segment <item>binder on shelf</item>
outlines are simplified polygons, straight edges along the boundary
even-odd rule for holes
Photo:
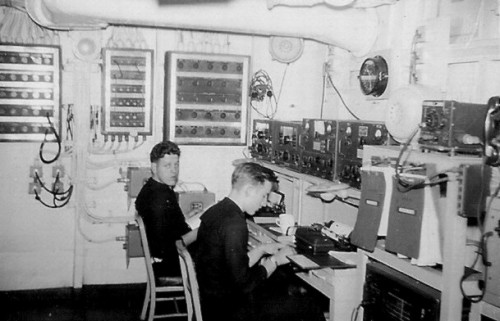
[[[403,192],[398,189],[398,185],[397,178],[394,178],[386,241],[386,250],[411,258],[413,264],[425,266],[430,266],[442,262],[441,248],[440,225],[437,214],[437,202],[439,198],[439,186],[426,186],[422,188],[412,189]],[[405,177],[409,177],[428,180],[426,176],[405,174]]]
[[[385,236],[387,232],[387,224],[390,200],[390,195],[392,192],[392,180],[390,172],[393,173],[394,169],[389,167],[381,168],[363,167],[361,173],[361,195],[357,219],[354,228],[350,237],[351,243],[362,249],[373,252],[379,235]]]

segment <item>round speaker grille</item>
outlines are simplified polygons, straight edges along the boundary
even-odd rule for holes
[[[299,38],[285,37],[270,37],[269,47],[269,51],[273,59],[285,63],[290,63],[295,61],[301,57],[304,47],[303,39]]]

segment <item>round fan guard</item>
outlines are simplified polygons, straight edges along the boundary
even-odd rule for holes
[[[423,100],[432,100],[441,98],[439,93],[429,87],[418,85],[410,85],[410,86],[399,88],[392,92],[388,101],[386,117],[385,123],[388,131],[395,140],[401,143],[407,142],[414,130],[417,129],[421,122],[422,114],[422,104]]]

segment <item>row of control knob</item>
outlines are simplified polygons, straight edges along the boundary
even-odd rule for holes
[[[40,91],[36,90],[8,89],[3,89],[5,90],[0,90],[0,98],[13,99],[52,99],[53,95],[51,91],[50,90],[46,90]]]
[[[4,52],[0,52],[0,63],[13,64],[19,64],[42,65],[53,65],[53,56],[49,54],[34,54],[36,53],[28,54],[30,53],[24,54],[18,53]]]
[[[17,82],[15,81],[26,82],[52,82],[53,79],[52,74],[48,73],[17,73],[11,72],[9,73],[0,73],[0,81]]]

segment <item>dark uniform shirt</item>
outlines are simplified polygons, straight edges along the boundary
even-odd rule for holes
[[[201,218],[201,224],[198,232],[197,247],[194,257],[201,298],[201,306],[204,321],[324,321],[324,317],[320,307],[311,297],[300,294],[296,295],[290,294],[290,281],[297,280],[292,271],[284,270],[285,266],[279,267],[268,280],[267,271],[260,263],[249,268],[248,247],[248,229],[244,213],[231,199],[226,198],[206,211]]]
[[[163,260],[160,268],[154,272],[158,272],[163,276],[180,276],[180,271],[179,260],[175,242],[183,235],[191,230],[185,221],[185,218],[178,204],[175,192],[167,185],[156,181],[151,177],[142,188],[136,200],[136,209],[139,215],[143,218],[149,245],[152,256]]]
[[[248,231],[244,213],[231,199],[225,198],[217,204],[208,209],[201,217],[201,224],[198,232],[197,245],[197,250],[194,256],[202,303],[203,315],[204,320],[238,320],[234,313],[242,313],[243,309],[249,302],[251,292],[268,276],[265,268],[259,264],[249,267],[248,246]]]

